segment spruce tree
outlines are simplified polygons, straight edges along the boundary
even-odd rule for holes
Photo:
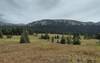
[[[78,35],[77,33],[73,35],[73,45],[80,45],[81,44],[80,39],[79,33]]]
[[[27,31],[23,31],[22,35],[21,33],[20,43],[30,43],[28,35],[28,32]]]
[[[62,44],[66,44],[66,41],[63,37],[60,42]]]
[[[55,35],[55,39],[59,39],[59,35]]]
[[[100,34],[96,34],[95,38],[99,40],[100,40]]]
[[[59,39],[59,35],[57,35],[56,38]]]
[[[76,45],[80,45],[81,43],[79,39],[73,39],[73,44]]]
[[[72,44],[72,42],[71,37],[67,37],[67,44]]]
[[[73,38],[73,44],[76,45],[80,45],[81,44],[80,40],[79,35],[74,35]]]
[[[100,33],[98,34],[96,34],[95,38],[99,40],[97,43],[100,44]]]
[[[3,34],[1,30],[0,33],[0,38],[3,38]]]
[[[49,37],[50,38],[48,34],[47,33],[44,35],[44,39],[48,39],[49,41]]]
[[[73,38],[74,40],[76,38],[81,39],[80,36],[80,34],[78,33],[74,33]]]
[[[54,43],[54,37],[51,38],[52,43]]]
[[[60,43],[62,44],[66,44],[66,39],[65,41],[64,35],[62,35]]]

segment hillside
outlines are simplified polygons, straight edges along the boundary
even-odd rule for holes
[[[83,22],[75,20],[71,20],[61,19],[43,19],[45,20],[41,20],[30,23],[29,25],[40,25],[38,24],[43,25],[74,25],[72,26],[77,25],[85,25],[83,26],[88,25],[98,25],[96,23],[90,22]]]
[[[44,32],[59,33],[63,33],[67,32],[74,33],[72,32],[77,33],[84,33],[95,34],[100,33],[100,22],[96,23],[92,22],[83,22],[74,20],[70,20],[58,19],[45,19],[43,20],[35,21],[31,23],[27,24],[13,24],[4,22],[0,22],[0,24],[2,27],[0,27],[1,28],[3,28],[1,29],[5,32],[3,33],[7,33],[4,31],[8,29],[9,30],[14,30],[9,32],[11,32],[15,33],[17,29],[18,32],[19,30],[19,34],[23,31],[23,27],[27,27],[29,31],[29,32],[33,33],[31,32]]]
[[[67,32],[75,32],[79,33],[77,32],[86,33],[90,33],[94,34],[95,33],[99,33],[100,31],[100,27],[99,29],[100,25],[98,21],[98,23],[90,22],[83,22],[74,20],[70,20],[58,19],[43,19],[45,20],[41,20],[33,22],[27,25],[31,27],[33,31],[44,32],[54,32],[58,33]]]

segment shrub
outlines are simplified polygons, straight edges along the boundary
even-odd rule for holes
[[[42,33],[40,37],[39,38],[39,39],[43,39],[44,37],[44,35]]]
[[[5,37],[9,38],[12,38],[12,35],[8,35]]]
[[[33,33],[33,35],[37,37],[38,35],[38,33]]]
[[[41,35],[40,39],[48,39],[49,41],[49,37],[50,38],[48,34],[47,33],[43,35]]]
[[[60,43],[58,39],[56,43]]]
[[[55,39],[59,39],[59,35],[57,35],[56,34]]]

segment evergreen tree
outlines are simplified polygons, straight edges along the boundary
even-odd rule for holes
[[[71,37],[67,37],[67,44],[72,44],[72,42]]]
[[[52,43],[54,43],[54,37],[51,38]]]
[[[62,44],[66,44],[66,41],[63,34],[60,42]]]
[[[62,44],[66,44],[66,41],[63,37],[60,42]]]
[[[59,39],[59,35],[55,35],[55,39]]]
[[[76,38],[77,39],[73,39],[73,44],[76,45],[80,45],[81,44],[80,39]]]
[[[26,31],[24,31],[21,36],[20,41],[20,43],[30,43],[28,35],[28,32]]]
[[[80,36],[80,34],[78,33],[74,33],[73,35],[73,39],[77,38],[80,39],[81,39]]]
[[[99,40],[100,40],[100,34],[96,34],[96,37],[95,38]]]
[[[80,40],[79,35],[75,34],[73,36],[73,44],[76,45],[80,45],[81,44]]]
[[[56,38],[59,39],[59,35],[57,35]]]
[[[1,30],[0,33],[0,38],[3,38],[3,34]]]
[[[98,34],[96,34],[95,38],[99,40],[97,43],[100,44],[100,33]]]
[[[48,34],[47,33],[44,35],[44,39],[49,39],[50,38]]]

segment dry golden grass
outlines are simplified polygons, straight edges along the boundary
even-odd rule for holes
[[[19,44],[19,38],[21,37],[17,36],[15,36],[11,39],[0,39],[0,63],[100,63],[100,46],[97,46],[96,43],[97,40],[93,39],[89,40],[81,40],[82,44],[83,45],[67,45],[58,44],[54,43],[53,45],[50,41],[46,40],[42,40],[37,38],[39,37],[30,36],[31,44]]]

